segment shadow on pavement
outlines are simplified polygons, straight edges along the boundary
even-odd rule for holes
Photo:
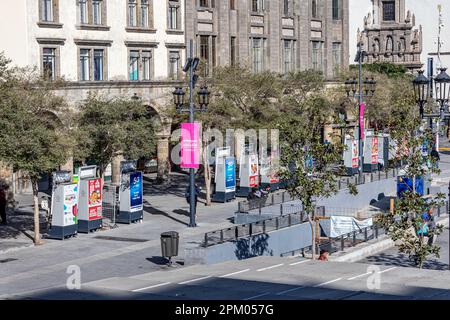
[[[365,263],[370,263],[378,265],[394,266],[407,267],[416,267],[413,261],[409,259],[408,255],[401,253],[389,254],[385,253],[381,253],[376,256],[370,256],[365,259]],[[423,269],[434,270],[448,270],[448,264],[443,263],[435,260],[428,260],[423,264]]]

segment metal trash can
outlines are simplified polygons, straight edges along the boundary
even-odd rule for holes
[[[178,256],[179,239],[179,235],[177,232],[173,231],[168,231],[170,232],[165,232],[161,234],[161,245],[162,257],[169,258],[169,259],[174,256]]]

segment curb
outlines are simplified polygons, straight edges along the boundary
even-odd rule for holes
[[[357,245],[357,247],[351,248],[350,252],[342,252],[342,254],[334,257],[332,256],[329,257],[329,261],[338,262],[356,262],[370,256],[394,247],[395,243],[391,239],[386,236],[383,236],[382,239],[375,242],[370,243],[370,242],[359,245],[359,249]],[[449,225],[449,218],[447,217],[436,222],[446,227]]]

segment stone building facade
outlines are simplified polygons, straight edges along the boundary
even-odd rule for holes
[[[358,28],[358,38],[363,48],[368,54],[365,62],[369,63],[380,62],[388,62],[403,65],[411,71],[421,69],[423,65],[421,61],[422,45],[422,26],[416,29],[415,15],[405,8],[405,0],[391,0],[387,1],[381,0],[372,0],[372,12],[369,12],[364,18],[364,28],[361,32]]]
[[[348,0],[186,0],[186,39],[193,39],[195,46],[195,54],[207,62],[209,72],[214,66],[239,64],[246,65],[256,72],[267,70],[283,73],[296,70],[315,69],[323,72],[328,79],[332,79],[337,70],[348,67],[348,24],[349,16]]]
[[[35,66],[44,75],[51,79],[64,78],[67,82],[64,88],[59,89],[57,94],[64,96],[70,105],[75,107],[92,92],[109,97],[119,96],[126,97],[139,96],[146,105],[154,109],[162,122],[167,123],[163,111],[172,99],[173,88],[180,85],[183,80],[182,66],[185,60],[185,47],[184,20],[185,8],[184,0],[1,0],[0,6],[0,50],[18,66]],[[158,163],[165,164],[169,154],[170,123],[158,133]],[[70,160],[64,168],[71,169]]]

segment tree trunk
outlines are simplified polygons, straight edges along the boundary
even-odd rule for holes
[[[205,183],[206,201],[206,205],[209,206],[211,205],[211,172],[207,155],[207,151],[208,149],[206,143],[203,149],[203,155],[204,173]]]
[[[315,225],[312,220],[311,217],[310,213],[307,213],[308,220],[311,228],[312,234],[312,260],[315,260],[316,250],[316,246],[315,229]]]
[[[40,228],[40,218],[39,209],[38,188],[38,184],[36,179],[31,179],[32,186],[33,192],[33,196],[34,216],[34,244],[37,245],[41,245]]]

